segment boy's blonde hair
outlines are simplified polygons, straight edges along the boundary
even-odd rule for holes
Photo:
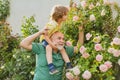
[[[57,23],[58,19],[59,19],[63,17],[65,15],[67,15],[68,9],[67,7],[60,5],[55,5],[52,10],[51,15],[50,15],[52,20],[55,20]]]

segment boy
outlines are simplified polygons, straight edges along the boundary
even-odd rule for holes
[[[60,30],[61,23],[67,19],[67,15],[68,11],[69,11],[67,7],[59,5],[57,5],[53,7],[51,14],[51,19],[46,26],[46,28],[48,31],[48,33],[43,35],[44,36],[41,36],[40,42],[41,40],[46,49],[46,56],[48,64],[49,69],[49,73],[52,74],[54,74],[58,72],[58,69],[57,71],[52,61],[52,47],[54,49],[58,49],[61,53],[63,59],[66,63],[67,69],[71,69],[72,67],[71,63],[67,54],[64,48],[60,47],[61,46],[58,47],[54,46],[50,39],[49,38],[53,33]]]

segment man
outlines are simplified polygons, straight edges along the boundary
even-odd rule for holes
[[[64,60],[63,60],[61,55],[59,51],[60,50],[55,49],[57,50],[53,49],[52,57],[53,59],[53,64],[55,65],[57,70],[59,70],[59,72],[53,75],[49,74],[49,70],[47,64],[46,55],[46,51],[44,46],[40,43],[33,43],[34,40],[41,35],[46,33],[48,31],[46,30],[42,30],[44,31],[40,31],[30,36],[29,36],[21,41],[20,46],[28,50],[32,50],[36,55],[36,65],[34,77],[34,80],[62,80],[62,76],[64,64]],[[58,49],[62,49],[64,46],[64,35],[60,32],[56,31],[58,32],[53,33],[51,37],[50,38],[53,43]],[[68,55],[70,58],[73,54],[75,50],[74,50],[75,48],[71,46],[72,47],[67,47],[66,45],[65,49],[68,54]]]

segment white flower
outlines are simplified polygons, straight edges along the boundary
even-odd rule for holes
[[[98,2],[97,1],[96,6],[100,6],[100,3]]]
[[[75,75],[79,75],[80,73],[79,67],[77,66],[76,66],[72,69],[74,74]]]
[[[101,12],[101,16],[104,16],[105,15],[105,11],[104,8]]]
[[[30,74],[33,75],[34,75],[34,71],[31,71]]]
[[[27,58],[30,58],[30,56],[27,56]]]
[[[13,55],[13,58],[16,58],[16,55]]]
[[[95,21],[96,19],[93,13],[91,16],[90,14],[90,21]]]
[[[5,66],[1,66],[1,69],[4,69]]]

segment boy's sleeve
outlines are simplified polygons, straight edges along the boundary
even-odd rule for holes
[[[34,54],[39,54],[41,52],[42,48],[42,44],[38,43],[32,43],[32,50]]]
[[[66,52],[70,58],[71,57],[72,57],[74,53],[74,47],[72,46],[65,46]]]

